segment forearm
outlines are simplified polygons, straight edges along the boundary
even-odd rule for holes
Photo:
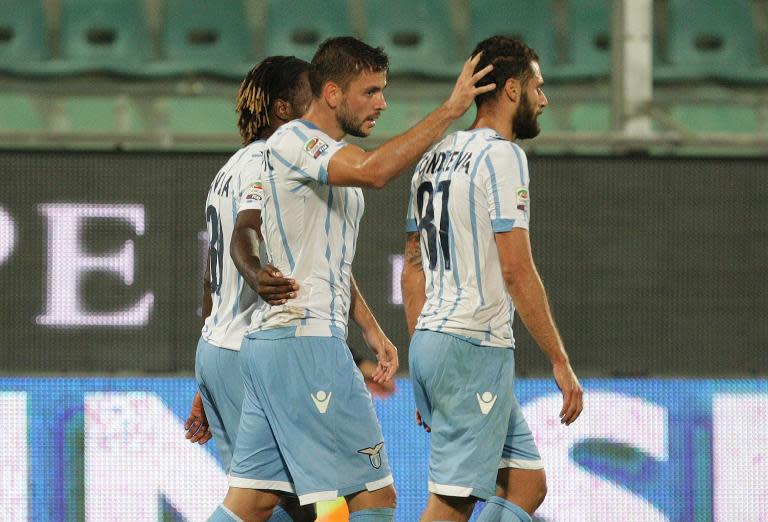
[[[361,293],[353,275],[351,278],[351,292],[350,315],[353,320],[361,329],[364,337],[374,332],[382,331],[377,321]]]
[[[421,266],[415,266],[412,264],[405,264],[401,278],[401,290],[403,301],[404,309],[409,336],[413,335],[418,318],[423,308],[426,299],[425,292],[425,275]]]
[[[412,336],[415,330],[416,323],[426,300],[425,291],[425,274],[423,270],[420,242],[420,236],[418,232],[409,232],[406,237],[404,253],[404,265],[401,277],[401,292],[409,335]]]
[[[365,172],[371,172],[371,187],[376,188],[381,188],[415,163],[429,146],[445,133],[454,120],[461,115],[451,110],[444,104],[427,116],[416,125],[406,132],[391,139],[376,149],[366,154],[359,168]]]
[[[512,298],[519,316],[534,339],[553,365],[568,362],[568,357],[552,315],[544,286],[536,269],[532,266],[529,270],[520,271],[513,276],[505,275],[506,286]]]
[[[203,324],[210,315],[212,310],[212,294],[211,289],[210,274],[208,270],[206,270],[203,283],[202,311],[202,320]]]
[[[236,227],[233,233],[230,249],[230,255],[238,271],[248,284],[254,291],[258,291],[259,285],[258,274],[261,268],[261,261],[258,255],[258,250],[259,240],[256,230],[246,226],[241,227]]]

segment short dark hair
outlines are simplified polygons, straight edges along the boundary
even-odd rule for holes
[[[536,52],[519,39],[497,35],[484,40],[478,43],[472,54],[473,56],[482,51],[482,56],[476,67],[476,71],[481,70],[488,65],[493,63],[494,69],[477,83],[477,87],[492,83],[496,83],[496,88],[492,91],[478,95],[474,100],[478,108],[485,103],[494,99],[503,89],[506,82],[509,78],[516,78],[524,85],[532,76],[531,62],[538,62],[539,58]]]
[[[239,89],[237,96],[236,110],[239,114],[238,127],[244,144],[248,144],[260,138],[265,130],[269,127],[269,114],[276,101],[280,99],[293,103],[296,95],[301,85],[301,74],[309,70],[310,63],[293,56],[272,56],[266,58],[248,72]]]
[[[381,47],[375,48],[353,37],[333,37],[322,42],[312,59],[309,80],[312,92],[315,97],[320,97],[322,93],[322,86],[329,81],[333,81],[344,89],[354,77],[364,71],[379,72],[388,71],[388,57]]]

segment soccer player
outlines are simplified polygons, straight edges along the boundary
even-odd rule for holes
[[[269,139],[264,153],[262,229],[270,262],[285,276],[300,282],[296,297],[282,304],[262,306],[255,315],[241,353],[246,390],[227,497],[211,520],[266,520],[281,492],[295,492],[303,504],[345,496],[350,510],[350,521],[393,521],[396,498],[384,443],[371,399],[345,345],[348,315],[362,328],[366,343],[378,357],[378,371],[390,380],[398,366],[396,349],[383,334],[368,336],[366,331],[379,332],[375,320],[356,287],[351,269],[364,202],[359,186],[382,187],[410,165],[468,108],[476,94],[491,90],[493,86],[475,88],[475,83],[492,68],[473,73],[479,57],[467,61],[448,100],[413,128],[370,153],[341,141],[346,133],[365,138],[386,106],[383,93],[387,80],[388,59],[383,52],[349,36],[325,40],[313,57],[310,77],[313,99],[304,118],[284,125]]]
[[[187,426],[187,438],[205,444],[212,432],[225,467],[229,471],[239,423],[243,392],[243,384],[240,370],[239,351],[247,327],[260,301],[254,290],[246,284],[229,255],[234,222],[259,225],[262,194],[261,185],[258,181],[265,141],[280,125],[303,114],[309,103],[308,63],[295,57],[275,56],[264,60],[249,72],[239,88],[236,109],[239,114],[238,126],[244,146],[231,157],[214,178],[208,193],[205,212],[209,239],[209,261],[204,279],[203,315],[205,319],[197,349],[195,367],[199,388]],[[295,520],[314,520],[313,506],[301,507],[294,496],[283,500],[283,506]],[[277,508],[271,521],[290,520],[283,508]],[[204,420],[210,421],[210,430]]]
[[[471,129],[450,134],[422,157],[413,174],[406,229],[407,235],[402,285],[407,323],[411,334],[409,361],[417,408],[417,422],[431,428],[432,444],[429,471],[429,498],[421,521],[467,521],[477,499],[487,500],[479,521],[528,521],[547,493],[544,469],[531,433],[514,394],[514,343],[512,325],[515,309],[552,365],[555,380],[563,395],[561,422],[570,425],[582,411],[582,391],[554,322],[543,286],[532,259],[528,233],[530,216],[529,177],[526,155],[514,141],[535,137],[540,132],[537,118],[549,103],[541,88],[543,81],[536,53],[518,40],[496,36],[478,43],[474,53],[483,53],[478,68],[491,63],[495,70],[483,81],[495,82],[495,89],[476,97],[477,115]]]

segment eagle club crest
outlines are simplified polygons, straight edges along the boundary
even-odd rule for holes
[[[377,444],[373,447],[358,450],[358,453],[368,455],[372,466],[378,470],[381,466],[381,457],[380,452],[384,445],[383,441]]]

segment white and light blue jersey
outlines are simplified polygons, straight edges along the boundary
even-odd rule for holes
[[[494,233],[529,227],[530,208],[527,159],[522,149],[488,128],[455,132],[446,137],[422,157],[416,168],[412,181],[406,228],[408,232],[420,232],[422,263],[426,278],[426,302],[416,325],[417,329],[449,333],[465,338],[481,346],[514,347],[512,328],[514,308],[503,278]]]
[[[230,257],[230,242],[238,212],[251,209],[261,210],[262,192],[260,179],[265,141],[256,141],[241,149],[232,156],[218,173],[211,184],[207,198],[205,211],[209,245],[209,267],[211,280],[212,310],[202,329],[202,336],[205,341],[218,347],[238,350],[253,313],[261,303],[260,299],[242,278]]]
[[[267,141],[262,178],[264,189],[264,203],[262,213],[262,230],[268,258],[286,277],[294,278],[300,285],[297,297],[280,306],[263,305],[254,316],[250,331],[267,330],[282,327],[296,327],[294,335],[335,336],[345,338],[351,297],[351,270],[364,203],[360,188],[330,186],[327,182],[329,161],[346,143],[334,140],[307,120],[295,120],[280,127]]]

